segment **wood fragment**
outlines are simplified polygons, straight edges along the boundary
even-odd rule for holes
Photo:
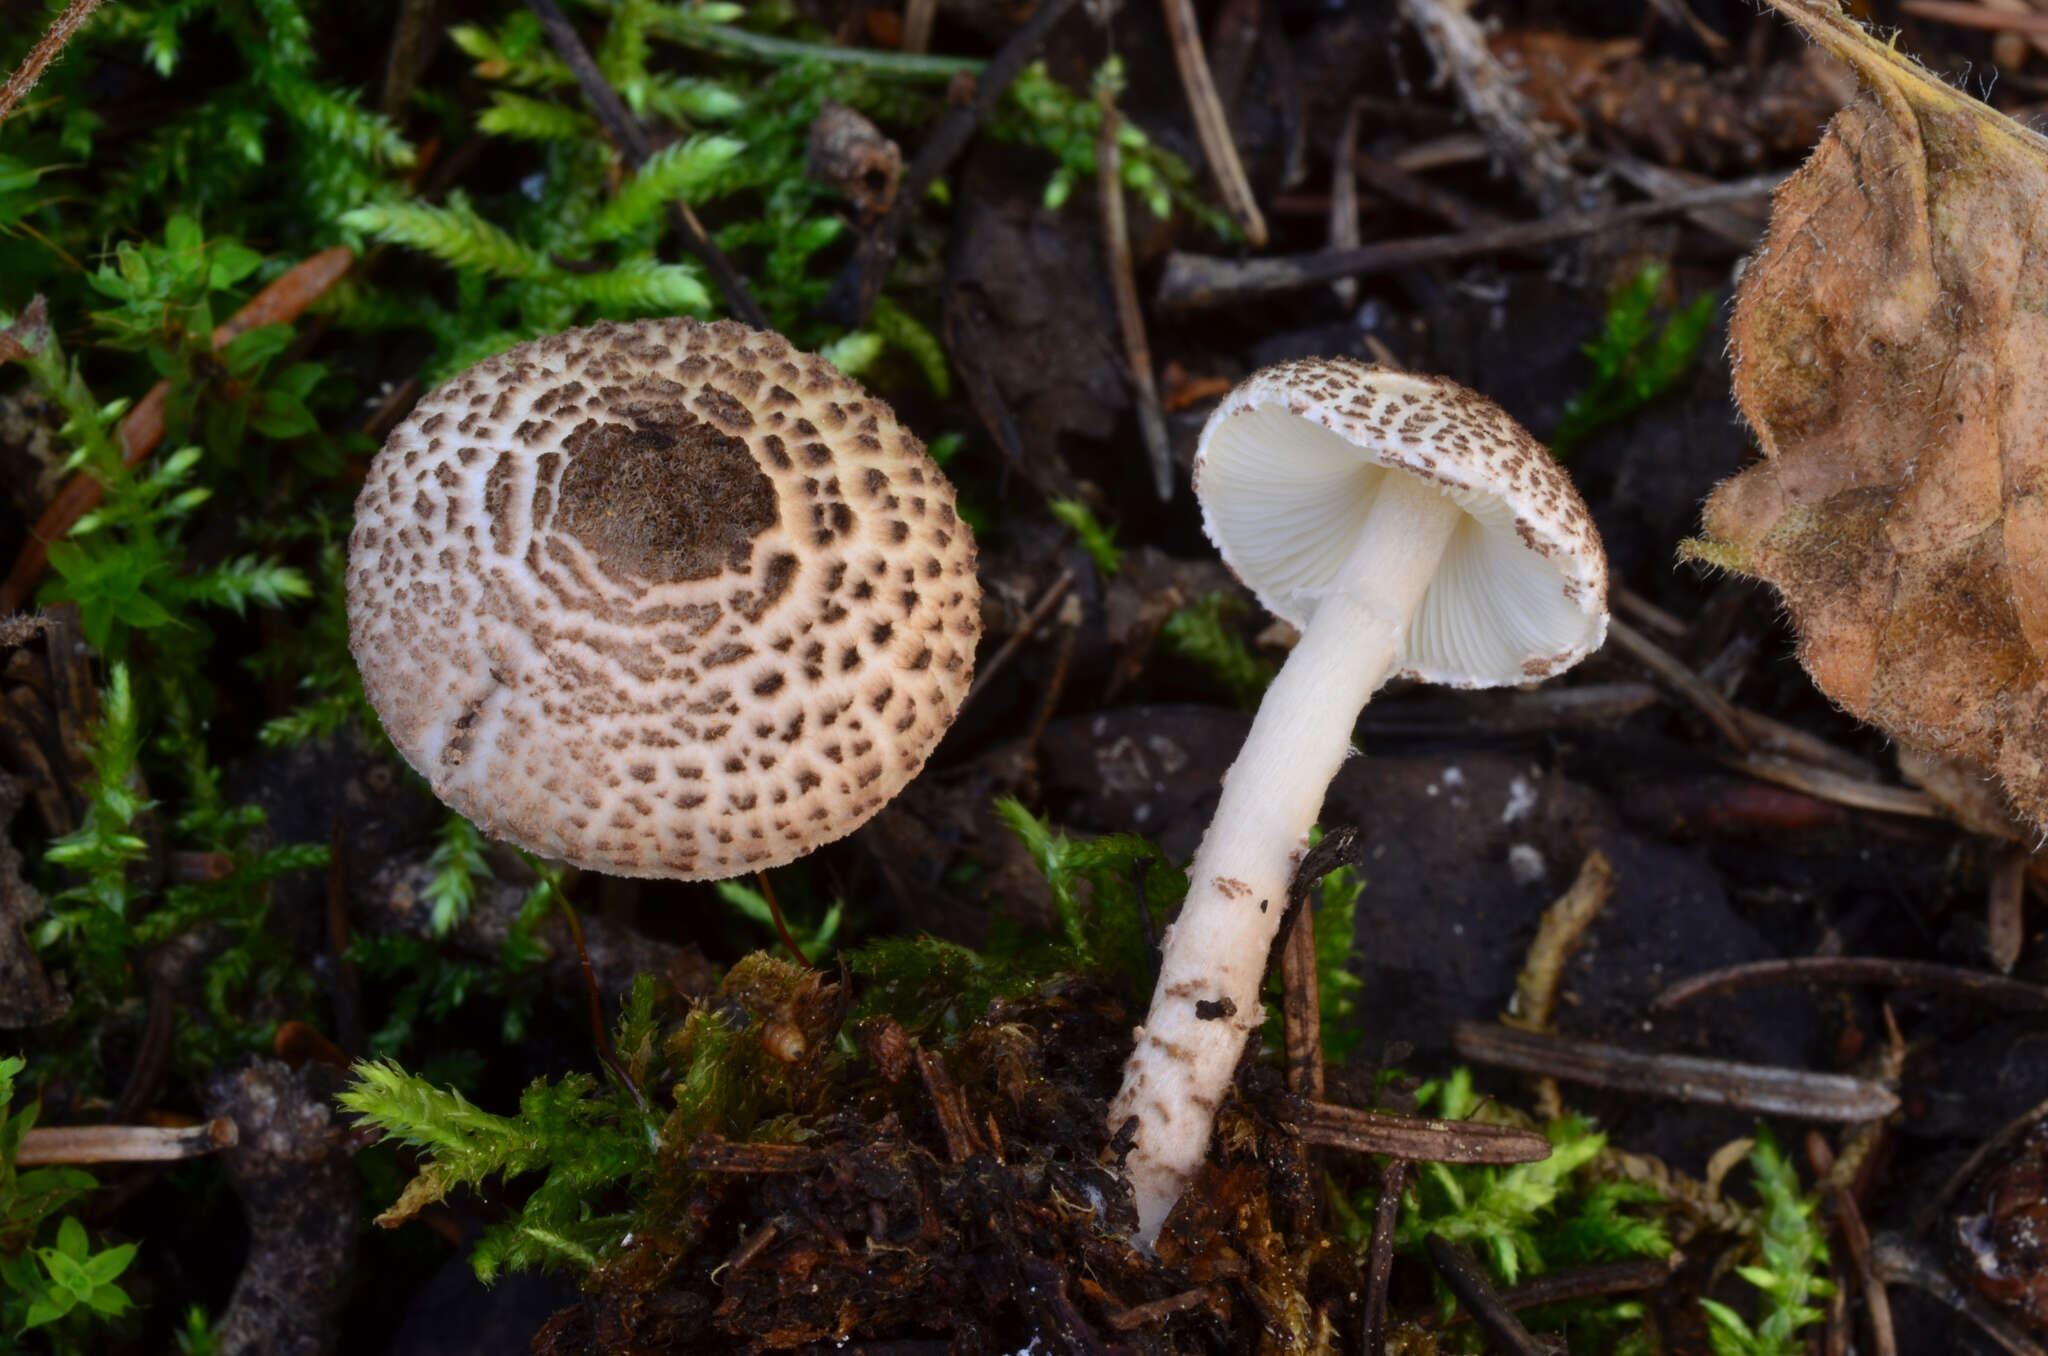
[[[1556,1000],[1565,964],[1613,893],[1616,877],[1610,860],[1596,848],[1587,854],[1571,886],[1543,912],[1536,935],[1528,948],[1504,1022],[1512,1027],[1538,1033],[1551,1033]],[[1547,1122],[1563,1114],[1563,1106],[1555,1078],[1539,1078],[1535,1098],[1536,1115]]]
[[[1407,1165],[1401,1158],[1393,1158],[1382,1168],[1371,1236],[1368,1247],[1367,1280],[1359,1345],[1366,1356],[1384,1356],[1389,1282],[1394,1252],[1394,1235],[1398,1223]]]
[[[1802,1119],[1825,1121],[1865,1121],[1887,1116],[1898,1108],[1898,1097],[1882,1085],[1852,1076],[1681,1055],[1643,1053],[1626,1048],[1531,1034],[1484,1023],[1461,1022],[1454,1028],[1454,1047],[1459,1056],[1480,1063],[1624,1092]]]
[[[1610,618],[1609,638],[1616,648],[1647,669],[1695,708],[1731,747],[1746,754],[1753,741],[1737,716],[1732,702],[1674,655],[1619,618]]]
[[[822,1151],[805,1145],[732,1141],[721,1135],[707,1131],[699,1135],[688,1151],[686,1161],[691,1171],[739,1175],[814,1172],[825,1164],[826,1156]]]
[[[1123,1332],[1149,1325],[1174,1314],[1208,1303],[1212,1297],[1211,1287],[1199,1286],[1168,1296],[1129,1307],[1111,1315],[1107,1325],[1116,1331]]]
[[[1534,1338],[1501,1300],[1484,1270],[1463,1250],[1433,1231],[1425,1237],[1426,1247],[1439,1274],[1465,1310],[1488,1336],[1495,1350],[1514,1356],[1552,1356],[1551,1349]]]
[[[1251,246],[1261,249],[1268,241],[1267,229],[1247,179],[1211,76],[1191,0],[1161,0],[1172,51],[1202,150],[1225,207]]]
[[[946,1143],[949,1160],[957,1165],[982,1149],[974,1130],[964,1094],[946,1070],[940,1056],[930,1051],[920,1049],[915,1056]]]
[[[1380,274],[1417,264],[1535,248],[1707,207],[1769,196],[1781,177],[1766,173],[1658,200],[1593,211],[1563,212],[1536,220],[1449,234],[1384,241],[1355,248],[1240,259],[1175,252],[1169,255],[1154,299],[1168,310],[1213,308],[1309,287],[1344,277]]]
[[[928,52],[938,7],[937,0],[906,0],[902,29],[901,51],[920,54]]]
[[[1871,1331],[1873,1356],[1897,1356],[1896,1338],[1886,1289],[1875,1273],[1871,1255],[1871,1240],[1854,1192],[1845,1186],[1835,1185],[1827,1191],[1849,1255],[1850,1264],[1858,1278]],[[1815,1129],[1807,1135],[1808,1156],[1818,1178],[1825,1181],[1835,1175],[1836,1163],[1824,1137]]]
[[[234,1119],[216,1117],[196,1125],[171,1128],[143,1125],[111,1125],[32,1128],[23,1136],[15,1162],[20,1167],[67,1164],[176,1161],[208,1155],[237,1145],[238,1131]]]
[[[1324,1096],[1325,1081],[1320,1032],[1319,994],[1312,909],[1306,907],[1295,910],[1280,947],[1285,1068],[1289,1091],[1319,1102]]]
[[[1401,0],[1400,10],[1421,35],[1436,64],[1440,78],[1454,85],[1461,103],[1486,138],[1498,162],[1512,175],[1544,215],[1586,206],[1597,198],[1572,166],[1554,134],[1538,118],[1516,82],[1490,50],[1476,19],[1461,5],[1445,0]]]
[[[1650,1011],[1662,1014],[1695,1000],[1748,988],[1779,984],[1818,983],[1928,989],[1978,1001],[2014,1013],[2048,1011],[2048,987],[1940,963],[1881,957],[1841,957],[1815,956],[1763,960],[1716,969],[1670,984],[1651,1001]]]
[[[1128,378],[1156,495],[1161,502],[1171,501],[1175,478],[1170,445],[1152,366],[1152,358],[1132,262],[1121,174],[1120,114],[1107,87],[1097,91],[1102,120],[1096,146],[1097,180],[1101,235],[1124,349]]]
[[[1940,819],[1945,817],[1939,804],[1924,793],[1913,789],[1871,781],[1779,756],[1756,752],[1740,757],[1723,757],[1723,765],[1762,780],[1848,807],[1911,818]]]
[[[1381,1154],[1418,1162],[1505,1164],[1547,1160],[1553,1147],[1545,1136],[1533,1130],[1468,1120],[1449,1120],[1360,1110],[1324,1102],[1310,1104],[1310,1118],[1298,1127],[1304,1143],[1354,1152]]]

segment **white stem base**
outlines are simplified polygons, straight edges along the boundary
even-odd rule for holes
[[[1390,471],[1382,481],[1355,548],[1306,622],[1300,641],[1266,692],[1241,752],[1226,775],[1214,818],[1189,868],[1190,886],[1180,914],[1163,938],[1160,977],[1108,1120],[1112,1135],[1135,1114],[1138,1135],[1125,1167],[1135,1189],[1142,1242],[1149,1245],[1208,1150],[1215,1112],[1230,1084],[1244,1044],[1264,1019],[1257,993],[1287,900],[1287,890],[1331,780],[1347,754],[1357,716],[1399,656],[1408,624],[1463,513],[1452,500],[1410,475]]]

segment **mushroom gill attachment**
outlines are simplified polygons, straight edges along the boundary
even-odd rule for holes
[[[915,776],[957,712],[970,680],[980,618],[974,544],[943,475],[888,408],[821,359],[735,323],[669,319],[594,326],[520,345],[461,373],[423,399],[375,458],[357,503],[346,584],[352,651],[387,733],[443,800],[490,834],[548,856],[620,875],[710,880],[786,863],[856,829]]]

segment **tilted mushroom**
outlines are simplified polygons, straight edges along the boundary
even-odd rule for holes
[[[1112,1133],[1137,1120],[1126,1170],[1136,1190],[1141,1239],[1152,1240],[1207,1151],[1212,1122],[1246,1040],[1263,1020],[1257,994],[1294,869],[1366,699],[1392,674],[1466,688],[1522,683],[1557,673],[1600,647],[1606,630],[1604,553],[1580,497],[1549,453],[1493,403],[1447,380],[1409,375],[1346,359],[1311,359],[1264,369],[1233,389],[1207,421],[1193,469],[1209,537],[1266,608],[1300,628],[1301,640],[1266,693],[1191,867],[1188,897],[1165,937],[1156,992],[1108,1120]]]
[[[891,411],[823,360],[736,324],[671,319],[595,326],[520,345],[461,373],[423,399],[374,460],[357,504],[347,581],[352,653],[392,741],[442,798],[488,834],[581,866],[622,875],[708,880],[785,863],[856,829],[918,772],[962,703],[980,627],[974,544],[945,478]]]

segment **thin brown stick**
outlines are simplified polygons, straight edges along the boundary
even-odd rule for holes
[[[0,123],[5,120],[22,98],[29,93],[71,40],[98,8],[100,0],[71,0],[62,13],[53,21],[27,57],[0,88]]]
[[[1539,1344],[1502,1301],[1484,1270],[1462,1249],[1435,1233],[1429,1233],[1425,1238],[1426,1247],[1439,1274],[1465,1310],[1489,1337],[1495,1350],[1515,1356],[1550,1356],[1551,1349],[1547,1345]]]
[[[1484,1064],[1629,1093],[1817,1121],[1865,1121],[1886,1117],[1898,1108],[1898,1097],[1880,1084],[1851,1076],[1670,1054],[1650,1054],[1618,1047],[1530,1034],[1484,1023],[1460,1022],[1453,1030],[1454,1049],[1461,1057]]]
[[[1795,790],[1816,798],[1857,809],[1911,818],[1944,819],[1946,814],[1932,798],[1911,788],[1884,784],[1799,761],[1754,751],[1746,756],[1722,758],[1724,765],[1760,780]]]
[[[2048,14],[2007,12],[1989,6],[1955,0],[1902,0],[1901,9],[1906,13],[1959,27],[1996,32],[2009,32],[2032,36],[2048,35]]]
[[[1210,1287],[1200,1286],[1158,1299],[1132,1306],[1114,1314],[1108,1320],[1108,1327],[1124,1333],[1209,1302],[1213,1293]]]
[[[211,342],[217,351],[250,329],[293,320],[335,284],[353,264],[355,256],[349,249],[338,245],[306,259],[263,288],[241,310],[214,331]],[[104,488],[96,478],[82,472],[68,481],[40,516],[0,587],[0,615],[17,611],[26,603],[47,565],[48,547],[69,533],[79,519],[102,503]],[[152,451],[163,435],[169,383],[160,381],[129,411],[120,428],[124,465],[133,467]]]
[[[640,1111],[646,1112],[649,1106],[636,1083],[617,1058],[604,1017],[602,1001],[577,914],[563,892],[550,881],[546,886],[554,896],[562,912],[574,943],[590,1004],[593,1037],[601,1060],[629,1094]]]
[[[1887,1291],[1872,1266],[1870,1237],[1853,1189],[1837,1185],[1828,1192],[1849,1254],[1850,1263],[1859,1279],[1871,1328],[1873,1356],[1898,1356]],[[1834,1175],[1836,1167],[1834,1156],[1824,1137],[1817,1131],[1808,1131],[1807,1142],[1808,1157],[1818,1178],[1824,1181]]]
[[[1280,949],[1285,1068],[1289,1091],[1320,1102],[1326,1093],[1320,1026],[1319,993],[1312,909],[1304,907],[1294,910]]]
[[[1181,309],[1210,308],[1313,286],[1343,277],[1379,274],[1416,264],[1533,248],[1711,206],[1766,196],[1775,188],[1780,176],[1767,174],[1716,185],[1693,192],[1598,211],[1560,213],[1537,220],[1472,231],[1379,242],[1357,248],[1242,259],[1176,253],[1169,255],[1156,296],[1159,306]]]
[[[61,1164],[174,1161],[204,1156],[236,1145],[238,1138],[237,1124],[228,1117],[218,1117],[194,1126],[169,1128],[141,1125],[118,1125],[32,1128],[23,1136],[15,1162],[20,1167]]]
[[[758,886],[768,906],[775,929],[782,944],[806,969],[816,968],[789,931],[772,886],[764,872],[757,871],[755,875]]]
[[[821,311],[829,321],[854,327],[864,324],[894,260],[903,231],[921,207],[930,188],[961,153],[1012,82],[1036,54],[1055,25],[1066,15],[1076,0],[1041,0],[1031,17],[1005,43],[976,77],[972,102],[949,108],[904,172],[894,206],[866,232],[835,281]]]
[[[1347,108],[1332,158],[1327,227],[1327,246],[1333,249],[1355,248],[1362,243],[1358,189],[1357,144],[1362,116],[1362,105],[1354,99]],[[1348,309],[1357,303],[1358,281],[1349,277],[1336,280],[1329,286],[1338,303]]]
[[[1360,1336],[1361,1349],[1366,1356],[1384,1356],[1389,1282],[1394,1252],[1394,1236],[1398,1221],[1407,1165],[1403,1160],[1394,1157],[1381,1171],[1379,1192],[1375,1207],[1373,1227],[1368,1249],[1367,1280]]]
[[[900,50],[913,53],[928,53],[938,5],[936,0],[907,0],[905,5]]]
[[[1444,0],[1401,0],[1401,10],[1428,46],[1441,77],[1455,85],[1461,102],[1485,137],[1498,163],[1516,178],[1541,211],[1547,214],[1582,206],[1590,191],[1587,183],[1575,171],[1557,139],[1538,118],[1517,84],[1493,55],[1478,24],[1463,5]]]
[[[1509,1014],[1503,1020],[1512,1026],[1537,1033],[1550,1033],[1564,966],[1613,893],[1616,875],[1608,858],[1596,848],[1589,852],[1571,886],[1544,911],[1518,976]],[[1546,1121],[1563,1115],[1562,1099],[1555,1079],[1546,1077],[1536,1080],[1535,1113]]]
[[[1879,957],[1816,957],[1774,959],[1740,964],[1702,973],[1669,985],[1650,1002],[1652,1013],[1664,1013],[1695,1000],[1748,988],[1782,984],[1809,983],[1928,989],[1982,1002],[2010,1012],[2048,1012],[2048,987],[1940,963]]]
[[[653,153],[647,135],[603,74],[555,0],[527,0],[556,51],[574,75],[587,102],[632,169],[637,171]],[[765,330],[771,328],[768,318],[736,269],[709,236],[686,203],[671,202],[672,215],[686,246],[714,279],[730,310],[748,325]]]
[[[965,1097],[936,1053],[919,1049],[916,1055],[918,1066],[934,1108],[950,1161],[957,1165],[981,1149],[970,1118]]]
[[[1267,244],[1267,228],[1247,179],[1207,64],[1192,0],[1161,0],[1169,39],[1200,144],[1226,208],[1254,249]]]
[[[1310,1119],[1298,1126],[1303,1143],[1355,1152],[1381,1154],[1418,1162],[1505,1164],[1544,1161],[1553,1149],[1547,1137],[1533,1130],[1475,1121],[1449,1120],[1367,1111],[1321,1102],[1310,1105]]]
[[[1132,262],[1121,175],[1120,114],[1107,87],[1097,93],[1103,119],[1096,147],[1101,233],[1141,436],[1145,447],[1157,497],[1164,503],[1173,497],[1174,477],[1171,450],[1152,367],[1152,358]]]
[[[1649,670],[1695,708],[1732,748],[1746,753],[1753,743],[1730,701],[1674,655],[1618,618],[1610,618],[1609,637],[1615,647]]]
[[[1011,660],[1022,645],[1046,620],[1076,583],[1076,574],[1070,569],[1064,569],[1030,609],[1011,635],[979,671],[962,703],[964,709]]]

